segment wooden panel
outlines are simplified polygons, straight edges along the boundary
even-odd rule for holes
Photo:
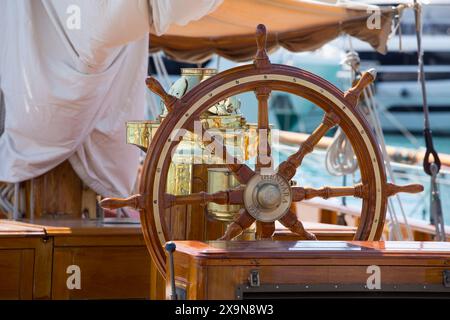
[[[203,240],[207,238],[205,238],[207,226],[206,219],[207,212],[205,206],[201,206],[200,204],[191,205],[191,210],[190,208],[187,224],[187,230],[186,239],[199,240]],[[193,166],[192,189],[192,193],[207,192],[208,174],[208,169],[207,165],[194,164]]]
[[[88,217],[95,217],[96,199],[96,193],[85,186],[70,164],[67,160],[45,174],[31,180],[25,181],[26,199],[26,203],[25,218],[32,218],[30,217],[38,218],[52,216],[76,218],[80,218],[83,213]]]
[[[10,221],[3,221],[0,225],[2,226],[0,234],[0,256],[4,257],[13,252],[17,252],[21,253],[21,257],[20,264],[17,266],[18,260],[13,257],[10,259],[5,258],[3,261],[3,267],[9,270],[13,269],[19,272],[21,278],[20,283],[16,283],[16,289],[23,293],[18,298],[31,299],[47,299],[51,298],[51,282],[52,260],[53,242],[51,238],[47,238],[41,227]],[[15,281],[14,273],[2,270],[0,272],[0,291]]]
[[[56,219],[58,220],[40,220],[38,225],[22,222],[0,221],[0,298],[17,299],[46,299],[131,298],[148,298],[150,294],[150,257],[144,243],[140,225],[104,225],[93,221]],[[69,276],[66,272],[68,266],[74,264],[80,266],[82,273],[82,290],[67,290],[66,281]]]
[[[269,241],[249,242],[239,241],[225,242],[221,241],[206,243],[194,241],[178,241],[175,256],[175,274],[180,283],[185,282],[188,288],[187,295],[189,299],[236,299],[236,291],[239,285],[247,286],[250,272],[256,269],[259,273],[261,285],[268,285],[274,292],[276,285],[297,286],[297,290],[305,292],[306,288],[325,286],[328,292],[349,288],[367,291],[364,287],[371,273],[368,269],[369,266],[375,265],[380,267],[381,282],[381,291],[389,291],[398,288],[408,291],[422,292],[428,290],[449,291],[443,285],[443,270],[449,270],[450,260],[450,244],[431,242],[365,242],[355,241],[283,242]]]
[[[161,275],[153,261],[151,261],[151,276],[150,281],[151,285],[150,292],[150,299],[153,300],[164,300],[166,297],[166,292],[165,288],[166,286],[166,282],[163,276]]]
[[[25,249],[21,251],[21,256],[20,279],[20,290],[19,299],[24,299],[29,300],[33,298],[33,279],[34,281],[33,267],[35,262],[40,263],[35,260],[34,250],[29,249]]]
[[[40,239],[35,239],[40,241],[38,243],[36,246],[35,253],[34,278],[34,284],[33,299],[51,299],[51,279],[53,259],[53,247],[54,239],[45,237]]]
[[[416,241],[433,241],[433,235],[428,233],[426,233],[419,231],[413,231],[413,239]],[[448,237],[447,240],[448,241],[449,241]]]
[[[65,236],[55,237],[55,246],[62,247],[80,247],[85,246],[89,247],[96,246],[140,246],[144,247],[145,245],[144,241],[142,236],[136,236],[132,235],[126,236],[89,236]]]
[[[142,299],[149,298],[150,290],[150,259],[146,247],[88,247],[78,248],[74,247],[72,248],[55,248],[54,255],[52,285],[52,299],[122,299],[126,298],[133,299]],[[68,290],[66,282],[69,275],[66,272],[68,266],[75,265],[80,266],[81,274],[81,289]]]
[[[331,266],[296,266],[230,267],[209,267],[207,275],[208,286],[207,299],[236,299],[236,290],[238,286],[248,284],[248,279],[249,275],[252,270],[258,270],[260,277],[261,285],[295,285],[302,286],[329,285],[328,291],[333,292],[333,286],[346,286],[355,285],[355,287],[361,287],[365,285],[370,274],[367,273],[367,266]],[[416,289],[428,285],[442,286],[442,267],[386,266],[380,266],[381,282],[381,291],[384,288],[390,288],[394,285],[401,287],[408,284],[408,288],[415,286]]]
[[[15,249],[11,250],[0,250],[0,299],[32,299],[33,295],[33,277],[34,255],[34,249]]]
[[[323,208],[320,212],[321,215],[320,220],[321,223],[332,224],[337,224],[337,216],[336,212],[324,209]]]
[[[181,240],[186,239],[186,229],[187,217],[188,205],[177,205],[167,210],[168,215],[170,219],[168,226],[170,226],[171,230],[172,239]]]

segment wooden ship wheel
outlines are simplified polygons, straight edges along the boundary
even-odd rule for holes
[[[424,190],[421,185],[398,186],[387,182],[381,153],[369,125],[356,107],[361,91],[375,79],[373,71],[364,73],[356,85],[344,93],[327,81],[313,74],[295,67],[271,63],[265,50],[266,30],[264,25],[258,25],[256,33],[257,51],[254,63],[231,69],[213,76],[199,84],[180,99],[167,94],[154,78],[148,79],[148,86],[165,101],[169,113],[160,126],[148,150],[142,174],[139,194],[126,199],[103,199],[101,206],[111,208],[130,206],[140,210],[143,232],[154,262],[162,274],[166,274],[166,258],[163,245],[171,239],[171,228],[165,220],[166,209],[181,204],[192,204],[214,202],[220,204],[238,204],[243,206],[238,217],[228,227],[220,240],[232,240],[256,221],[256,239],[270,239],[275,229],[275,221],[278,221],[301,239],[314,240],[315,236],[305,230],[291,206],[293,203],[317,197],[325,198],[351,196],[362,199],[361,219],[355,235],[354,240],[379,240],[383,230],[388,197],[400,192],[416,193]],[[193,131],[194,124],[209,107],[231,96],[253,90],[258,102],[258,126],[260,134],[258,142],[258,153],[254,170],[231,155],[220,141],[215,140],[206,130],[202,130],[203,137],[214,142],[215,150],[222,150],[226,165],[240,183],[236,188],[211,194],[204,192],[185,195],[166,194],[167,176],[172,154],[181,139],[173,139],[175,131],[184,130]],[[325,187],[318,189],[291,185],[291,181],[306,155],[311,152],[322,137],[334,126],[340,126],[350,140],[357,159],[361,175],[361,183],[348,187]],[[323,120],[298,150],[274,169],[267,133],[270,129],[268,121],[268,98],[273,90],[283,91],[305,98],[324,110],[325,114]]]

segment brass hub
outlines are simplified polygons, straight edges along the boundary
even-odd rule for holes
[[[282,198],[281,200],[282,195],[280,190],[278,186],[274,184],[264,184],[258,189],[257,194],[257,201],[259,205],[263,208],[268,209],[272,209],[278,207],[281,202]]]
[[[289,211],[292,200],[292,198],[290,186],[287,180],[278,174],[268,175],[255,174],[246,186],[244,193],[244,205],[249,214],[259,221],[266,222],[276,221],[282,217]]]

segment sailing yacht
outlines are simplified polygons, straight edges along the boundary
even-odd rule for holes
[[[422,98],[418,79],[416,30],[415,25],[414,10],[404,10],[396,32],[388,42],[388,52],[384,55],[376,52],[363,42],[356,39],[352,40],[353,49],[359,54],[362,70],[374,67],[378,73],[375,85],[375,95],[380,112],[380,118],[384,132],[396,132],[405,128],[413,133],[421,133],[423,129],[423,115]],[[450,23],[448,19],[450,12],[450,1],[431,1],[431,2],[423,7],[423,20],[422,43],[424,54],[424,65],[431,125],[434,134],[450,134]],[[363,1],[381,5],[395,5],[402,2],[396,1]]]

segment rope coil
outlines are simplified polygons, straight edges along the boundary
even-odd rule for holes
[[[343,131],[339,128],[336,132],[332,143],[327,149],[325,157],[325,163],[327,171],[332,175],[337,176],[342,176],[354,173],[358,167],[358,163],[350,142]],[[356,70],[359,70],[360,62],[358,53],[354,51],[349,51],[341,62],[342,64],[350,66],[352,73],[352,82],[355,80]]]

